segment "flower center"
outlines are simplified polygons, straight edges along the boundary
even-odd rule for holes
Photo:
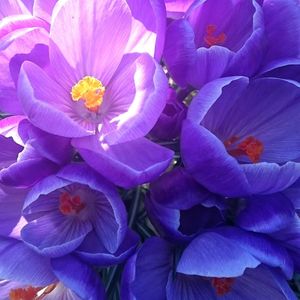
[[[60,201],[59,208],[60,212],[65,215],[75,215],[77,214],[85,208],[85,204],[82,202],[80,197],[76,195],[77,196],[72,196],[68,193],[67,192],[63,192],[60,196],[59,201]]]
[[[43,299],[45,295],[49,294],[55,289],[56,285],[57,284],[52,284],[44,288],[40,287],[35,288],[35,287],[30,286],[25,288],[22,288],[12,289],[9,294],[9,299],[12,300],[34,300]]]
[[[217,35],[216,32],[217,28],[216,25],[211,24],[209,25],[208,25],[206,30],[206,34],[204,38],[204,41],[207,45],[209,47],[216,45],[221,45],[226,41],[227,37],[225,33],[223,32]]]
[[[12,289],[9,294],[9,299],[12,300],[32,300],[36,298],[38,291],[42,289],[41,287],[39,288],[35,288],[31,286],[30,287],[24,288]]]
[[[90,111],[93,112],[97,112],[103,101],[104,94],[105,92],[105,88],[103,84],[99,80],[94,77],[90,76],[85,76],[85,77],[72,87],[71,96],[72,96],[72,100],[76,102],[80,100],[84,102],[85,107]]]
[[[229,292],[230,292],[231,289],[234,282],[234,278],[212,278],[211,283],[215,290],[217,295],[219,296],[223,296]]]
[[[229,154],[235,157],[239,156],[246,155],[252,163],[258,163],[262,154],[264,150],[264,146],[262,142],[254,137],[253,136],[249,136],[242,141],[241,143],[237,144],[235,148],[231,147],[240,139],[236,136],[233,136],[224,142],[224,144]]]

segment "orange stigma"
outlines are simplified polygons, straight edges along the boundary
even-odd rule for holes
[[[92,112],[97,112],[103,101],[103,99],[105,92],[105,88],[103,84],[99,80],[94,77],[90,76],[85,76],[85,77],[72,87],[71,96],[72,96],[72,100],[76,102],[80,100],[84,101],[84,104],[87,109]]]
[[[23,288],[12,289],[9,294],[9,299],[12,300],[31,300],[36,299],[38,291],[42,289],[43,288],[35,288],[31,286],[29,286],[31,287]]]
[[[234,136],[224,142],[225,147],[227,148],[229,154],[235,157],[239,156],[246,155],[252,163],[258,163],[264,150],[264,146],[262,142],[254,137],[253,136],[249,136],[236,146],[236,148],[229,148],[239,140],[238,136]]]
[[[61,194],[59,199],[60,203],[59,208],[60,212],[65,215],[71,215],[78,214],[81,210],[85,208],[85,204],[82,202],[80,197],[78,196],[74,196],[72,197],[69,193],[65,192]]]
[[[221,45],[226,41],[227,37],[225,33],[223,33],[223,32],[217,35],[216,34],[216,29],[217,31],[216,25],[211,24],[209,25],[208,25],[206,30],[206,34],[204,38],[205,43],[210,47],[216,45]]]
[[[230,292],[231,289],[234,282],[234,278],[212,278],[211,284],[215,289],[217,296],[223,296],[229,292]]]

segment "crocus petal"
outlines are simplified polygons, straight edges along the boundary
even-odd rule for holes
[[[0,277],[8,280],[12,280],[35,286],[45,286],[57,281],[51,269],[50,265],[50,261],[46,258],[39,255],[32,250],[27,247],[23,242],[10,238],[0,237],[0,258],[1,262],[0,269]]]
[[[51,23],[51,17],[53,9],[57,1],[58,0],[50,0],[46,1],[40,0],[35,0],[33,6],[33,15],[38,17],[48,22],[49,23]]]
[[[20,230],[27,222],[22,218],[22,209],[27,190],[23,189],[17,189],[1,186],[0,187],[0,221],[1,225],[0,230],[0,236],[7,236],[15,238],[20,239]]]
[[[202,47],[197,50],[196,58],[194,64],[189,68],[188,77],[188,81],[192,86],[196,88],[200,88],[206,83],[222,76],[224,72],[228,67],[233,55],[231,51],[224,47],[217,46],[213,46],[208,49],[203,47]]]
[[[207,233],[201,234],[190,243],[183,253],[177,266],[177,272],[190,275],[195,275],[209,277],[234,277],[242,275],[246,268],[256,268],[261,262],[238,245],[233,243],[228,239],[225,238],[220,235],[211,232]]]
[[[293,204],[282,194],[278,193],[276,194],[260,196],[258,195],[247,198],[246,203],[246,207],[241,211],[236,219],[236,223],[245,230],[264,233],[269,233],[277,231],[287,226],[293,219],[295,212]]]
[[[300,178],[300,163],[289,162],[281,166],[277,164],[273,163],[259,163],[254,165],[250,164],[245,164],[241,166],[251,187],[252,194],[270,194],[282,191],[290,186]]]
[[[71,137],[76,137],[90,135],[81,126],[68,116],[73,110],[73,104],[69,93],[65,90],[45,73],[41,68],[34,64],[26,61],[22,66],[19,79],[18,88],[19,96],[21,100],[24,111],[30,121],[37,127],[45,131],[62,136]]]
[[[47,48],[48,38],[44,29],[38,28],[34,28],[30,29],[18,30],[16,32],[1,40],[2,44],[0,46],[1,50],[0,57],[0,78],[1,82],[0,89],[0,111],[12,114],[23,114],[19,99],[17,97],[17,92],[16,87],[20,68],[23,61],[28,60],[32,61],[38,64],[42,67],[46,66],[48,62],[48,46]]]
[[[29,223],[22,229],[21,236],[24,241],[37,252],[47,256],[56,257],[62,256],[71,252],[77,248],[92,229],[92,224],[88,221],[78,221],[66,218],[64,215],[57,211],[49,212],[33,222]]]
[[[76,250],[76,255],[84,261],[100,266],[108,266],[122,263],[129,257],[132,255],[137,246],[139,242],[139,238],[137,234],[130,230],[128,230],[122,243],[115,253],[109,253],[105,248],[95,233],[91,232],[86,238],[83,242]]]
[[[152,238],[147,240],[137,254],[136,262],[134,266],[136,270],[131,270],[131,272],[135,272],[135,279],[131,284],[131,288],[132,292],[137,299],[143,299],[147,300],[156,299],[165,299],[165,289],[169,274],[171,270],[171,264],[172,258],[170,245],[162,239],[156,238]]]
[[[236,160],[228,154],[222,142],[219,140],[206,129],[204,127],[194,124],[187,119],[183,124],[181,140],[181,150],[183,154],[183,160],[186,168],[198,182],[211,191],[217,193],[227,196],[231,196],[246,195],[250,193],[248,182],[243,172],[243,170]],[[203,169],[210,170],[203,173]]]
[[[155,124],[166,103],[167,87],[167,81],[161,67],[147,54],[142,54],[138,56],[133,54],[125,56],[111,81],[108,86],[101,109],[103,112],[103,123],[100,130],[100,139],[110,144],[123,143],[146,135],[152,128]]]
[[[283,273],[288,279],[292,277],[293,271],[293,262],[286,249],[281,246],[280,244],[275,241],[273,241],[267,236],[260,234],[248,232],[236,227],[231,227],[221,227],[214,230],[217,234],[221,234],[225,238],[232,243],[237,245],[245,251],[250,254],[261,262],[267,265],[274,267],[279,267]]]
[[[167,168],[172,159],[173,153],[171,150],[160,146],[144,138],[142,138],[129,142],[110,146],[106,144],[101,144],[94,138],[84,138],[80,139],[74,139],[72,142],[73,146],[78,149],[80,154],[89,165],[102,175],[107,178],[112,182],[117,185],[128,188],[147,182],[151,181]]]
[[[162,54],[164,44],[166,21],[166,14],[164,5],[163,1],[157,0],[147,0],[142,2],[133,0],[126,0],[129,6],[132,14],[133,20],[130,37],[125,52],[131,52],[129,53],[139,52],[137,53],[147,52],[157,60],[159,61]]]
[[[197,54],[196,53],[196,49],[194,41],[194,34],[192,29],[187,20],[181,19],[173,22],[167,27],[165,46],[164,50],[163,59],[172,77],[176,83],[185,88],[187,84],[187,75],[190,69],[195,63]]]
[[[60,258],[52,259],[51,264],[53,268],[54,273],[64,284],[66,286],[76,293],[81,299],[100,300],[105,300],[105,295],[104,288],[97,274],[93,271],[91,267],[83,263],[79,259],[72,255],[68,255]]]
[[[131,14],[128,6],[125,0],[104,0],[99,2],[95,0],[83,3],[81,0],[74,1],[68,1],[58,2],[54,9],[50,35],[50,60],[55,74],[62,79],[63,85],[69,89],[81,79],[87,75],[93,76],[99,79],[106,86],[118,66],[125,50],[131,29]],[[76,75],[73,71],[76,70]]]
[[[266,27],[266,33],[268,41],[268,50],[265,59],[265,63],[278,59],[291,57],[292,58],[299,57],[300,53],[300,7],[299,2],[295,0],[289,1],[280,0],[276,1],[269,0],[265,0],[263,4],[263,9]],[[278,19],[273,17],[278,14]]]
[[[0,19],[1,19],[6,16],[22,14],[27,12],[25,7],[23,3],[19,0],[7,0],[5,1],[1,1],[0,4]]]

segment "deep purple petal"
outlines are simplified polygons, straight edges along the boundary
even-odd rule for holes
[[[163,59],[172,77],[176,83],[183,87],[187,86],[187,75],[189,71],[195,64],[197,55],[194,40],[194,34],[189,22],[183,19],[172,22],[167,28],[165,45]]]
[[[27,247],[23,242],[10,238],[0,237],[0,258],[1,262],[0,267],[0,277],[9,280],[18,281],[26,284],[38,286],[44,286],[52,283],[56,281],[56,279],[51,269],[50,265],[50,261],[46,258],[39,255],[32,250]]]
[[[277,231],[287,226],[293,219],[295,212],[294,206],[287,197],[280,193],[275,193],[277,194],[258,196],[260,195],[253,196],[246,199],[246,207],[241,211],[237,217],[236,222],[240,227],[246,230],[251,231],[263,233],[269,233]]]
[[[122,243],[115,253],[109,253],[105,248],[99,239],[94,233],[90,233],[76,251],[76,255],[86,262],[101,266],[109,266],[122,263],[129,257],[133,254],[139,242],[139,237],[134,231],[128,230]]]
[[[231,242],[229,239],[225,238],[218,234],[211,232],[201,234],[192,241],[184,251],[177,266],[177,272],[190,275],[194,275],[210,277],[234,277],[242,275],[246,268],[256,268],[261,263],[256,258],[237,244]]]
[[[183,125],[181,140],[181,149],[184,163],[188,172],[190,172],[195,179],[206,188],[213,192],[227,196],[231,196],[246,195],[250,193],[250,188],[243,170],[236,160],[228,154],[223,144],[211,133],[203,127],[186,120]],[[208,170],[205,172],[202,170]]]
[[[89,266],[80,261],[79,259],[74,256],[69,255],[60,258],[52,259],[51,262],[52,267],[55,274],[64,284],[66,286],[76,293],[79,297],[83,299],[98,300],[105,300],[105,295],[104,288],[96,272]]]
[[[128,188],[153,180],[155,178],[167,168],[172,159],[173,153],[171,150],[160,146],[144,138],[142,138],[129,142],[110,146],[106,144],[101,144],[94,138],[85,138],[81,139],[75,139],[71,142],[75,148],[77,148],[80,154],[89,165],[102,175],[117,185]]]

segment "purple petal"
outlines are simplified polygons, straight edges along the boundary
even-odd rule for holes
[[[222,142],[202,126],[196,125],[187,120],[183,124],[181,140],[181,148],[184,164],[188,172],[201,184],[210,191],[227,196],[231,196],[246,195],[250,193],[250,188],[247,180],[242,168],[235,159],[228,154]],[[202,170],[208,170],[205,172]]]
[[[81,299],[100,300],[105,300],[105,295],[104,288],[96,272],[89,266],[80,261],[79,259],[74,256],[69,255],[60,258],[52,259],[51,262],[52,267],[55,274],[64,284],[66,286],[76,293]]]
[[[51,23],[51,18],[53,9],[57,1],[58,0],[50,0],[46,1],[40,0],[36,0],[34,1],[33,10],[33,15],[42,19],[48,22],[49,23]]]
[[[73,113],[73,105],[71,97],[66,90],[65,90],[45,73],[43,70],[36,65],[26,61],[22,66],[20,73],[18,88],[19,97],[20,97],[24,111],[30,121],[37,127],[45,131],[50,133],[68,137],[77,137],[91,134],[83,129],[77,122],[72,119],[69,115]]]
[[[246,206],[239,214],[235,222],[242,228],[246,230],[251,231],[263,233],[269,233],[277,231],[286,227],[293,219],[295,212],[293,204],[282,194],[278,193],[276,194],[260,196],[253,196],[246,199]]]
[[[46,258],[39,255],[32,250],[27,247],[23,242],[10,238],[6,238],[0,237],[0,258],[1,262],[0,269],[0,277],[7,280],[11,280],[16,281],[35,286],[45,286],[51,284],[57,280],[52,271],[50,265],[50,261]]]
[[[85,138],[81,139],[75,139],[71,142],[75,148],[77,148],[80,154],[89,165],[102,175],[117,185],[128,188],[153,180],[155,178],[166,169],[172,160],[173,152],[166,148],[160,146],[144,138],[142,138],[129,142],[111,146],[105,144],[101,144],[94,138]]]
[[[251,187],[252,194],[270,194],[282,191],[290,186],[297,181],[300,176],[300,163],[289,162],[285,164],[280,166],[280,165],[273,163],[245,164],[241,166]]]
[[[201,234],[190,243],[183,253],[177,266],[177,272],[190,275],[195,275],[209,277],[235,277],[243,274],[246,268],[256,268],[261,263],[256,258],[242,248],[237,244],[231,242],[229,239],[225,238],[218,234],[211,232]]]
[[[163,57],[169,72],[176,83],[183,87],[187,86],[187,75],[190,69],[195,64],[197,55],[194,40],[194,34],[192,29],[188,21],[183,19],[172,22],[167,28],[165,45]]]
[[[100,130],[100,138],[109,144],[123,143],[134,139],[142,137],[148,133],[155,124],[166,103],[167,87],[167,81],[161,67],[147,54],[142,54],[138,56],[133,54],[125,57],[108,86],[101,109],[103,113],[103,124]]]
[[[76,255],[86,262],[101,266],[108,266],[122,263],[129,257],[133,254],[139,242],[139,238],[137,234],[130,230],[128,230],[122,243],[115,253],[109,253],[105,248],[97,236],[93,232],[88,234],[86,238],[76,251]]]
[[[70,88],[86,75],[93,76],[101,81],[106,86],[117,68],[125,50],[131,29],[131,16],[130,11],[125,0],[106,0],[100,1],[94,0],[87,2],[83,5],[81,0],[58,2],[53,15],[50,37],[51,37],[50,48],[50,60],[56,77],[61,79],[65,87]],[[73,71],[76,70],[76,75]]]
[[[72,220],[72,218],[68,218],[58,211],[48,212],[48,213],[23,227],[21,234],[23,240],[36,251],[46,256],[57,257],[65,255],[71,252],[77,248],[92,229],[92,224],[88,221]]]
[[[126,50],[131,53],[138,52],[138,53],[147,52],[157,60],[159,61],[162,54],[164,44],[166,21],[166,13],[163,1],[157,0],[148,0],[143,2],[132,0],[126,0],[129,6],[133,17],[133,20],[130,38]]]

